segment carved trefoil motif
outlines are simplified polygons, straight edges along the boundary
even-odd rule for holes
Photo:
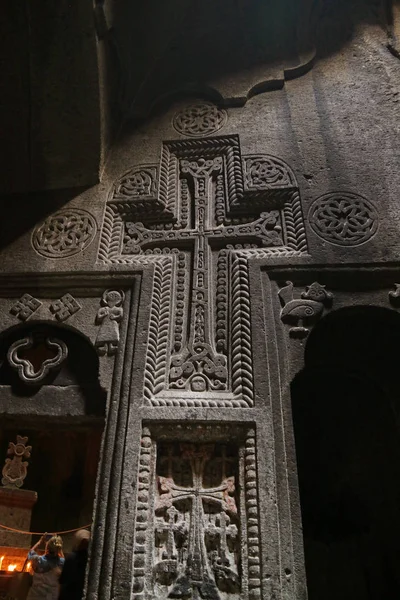
[[[249,286],[247,262],[250,257],[263,257],[306,253],[307,248],[299,192],[293,173],[283,161],[270,156],[245,157],[242,161],[238,136],[231,136],[199,140],[183,140],[163,143],[157,194],[145,198],[127,194],[121,199],[121,182],[117,181],[107,204],[99,256],[105,262],[154,266],[154,286],[151,306],[144,392],[146,402],[155,406],[168,405],[248,407],[253,405],[253,384]]]
[[[243,433],[235,443],[224,441],[198,444],[174,441],[157,443],[146,428],[143,433],[139,472],[134,568],[133,596],[135,600],[165,599],[170,598],[221,600],[256,599],[261,597],[260,539],[255,469],[255,437],[253,429]]]

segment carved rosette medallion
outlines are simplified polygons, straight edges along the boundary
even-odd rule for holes
[[[247,263],[251,257],[285,256],[306,253],[307,247],[299,192],[293,171],[281,160],[266,154],[241,158],[239,139],[236,135],[200,140],[181,140],[164,143],[158,173],[145,191],[146,196],[138,195],[136,185],[127,187],[125,174],[114,186],[107,204],[98,258],[109,263],[155,266],[144,383],[145,403],[154,406],[205,406],[248,407],[253,405],[253,366],[250,313],[250,288]],[[144,168],[138,167],[130,173],[141,173]],[[157,190],[153,185],[157,178]]]
[[[374,236],[378,228],[379,220],[377,211],[372,203],[360,195],[349,192],[336,192],[326,194],[315,200],[311,206],[309,213],[309,223],[314,232],[322,239],[333,244],[345,246],[357,246],[367,241]]]
[[[50,258],[65,258],[79,253],[87,248],[91,243],[96,235],[97,227],[94,217],[87,211],[80,209],[67,209],[67,208],[52,215],[43,223],[34,230],[32,237],[32,245],[36,252],[43,256]]]
[[[225,439],[229,428],[221,427],[222,441],[201,443],[167,441],[157,442],[148,429],[143,430],[142,448],[139,460],[139,471],[135,543],[133,596],[134,600],[149,598],[203,598],[211,600],[238,600],[244,598],[261,599],[260,549],[256,473],[255,434],[253,430],[236,432],[238,437],[234,443]]]
[[[177,112],[173,119],[173,127],[181,134],[192,137],[200,137],[209,135],[214,133],[221,129],[227,122],[227,113],[213,104],[205,102],[200,102],[195,104],[188,106]]]

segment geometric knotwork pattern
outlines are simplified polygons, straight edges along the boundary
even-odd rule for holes
[[[46,257],[53,258],[65,258],[76,254],[87,248],[94,238],[96,233],[97,227],[94,217],[86,211],[81,209],[70,209],[66,208],[48,217],[44,222],[34,230],[32,237],[32,244],[34,249],[40,254]]]
[[[363,243],[370,239],[376,232],[378,227],[378,213],[373,204],[358,194],[347,192],[336,192],[326,194],[315,200],[310,209],[309,214],[310,226],[317,235],[326,241],[334,244],[346,246],[355,246]]]
[[[227,115],[225,111],[210,103],[202,102],[188,106],[176,113],[173,120],[173,127],[180,133],[188,136],[197,137],[205,136],[214,133],[223,127],[226,123],[227,119]]]

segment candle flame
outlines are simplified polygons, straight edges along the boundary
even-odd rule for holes
[[[12,572],[13,571],[17,568],[17,565],[15,564],[10,564],[9,566],[8,564],[7,570]]]
[[[29,561],[26,566],[27,571],[29,571],[31,567],[31,561]]]
[[[4,555],[0,557],[0,569],[1,571],[3,561],[5,557]]]

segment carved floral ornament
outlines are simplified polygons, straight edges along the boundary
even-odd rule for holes
[[[93,216],[87,211],[80,209],[70,209],[66,208],[48,217],[44,222],[35,229],[32,235],[32,247],[41,255],[50,258],[65,258],[79,253],[87,248],[91,243],[96,235],[97,225]]]
[[[379,220],[377,211],[372,203],[360,195],[350,192],[332,192],[324,195],[316,199],[310,207],[309,220],[311,228],[320,238],[333,244],[345,246],[357,246],[367,241],[374,236],[378,228]]]
[[[156,194],[143,199],[132,192],[132,186],[121,186],[121,180],[115,183],[107,204],[98,257],[107,263],[155,266],[145,373],[144,394],[147,403],[154,406],[171,405],[248,407],[253,405],[253,386],[249,283],[247,262],[250,257],[289,256],[306,252],[307,246],[299,192],[294,175],[283,161],[267,155],[259,155],[241,158],[238,135],[200,140],[181,140],[163,143]]]

